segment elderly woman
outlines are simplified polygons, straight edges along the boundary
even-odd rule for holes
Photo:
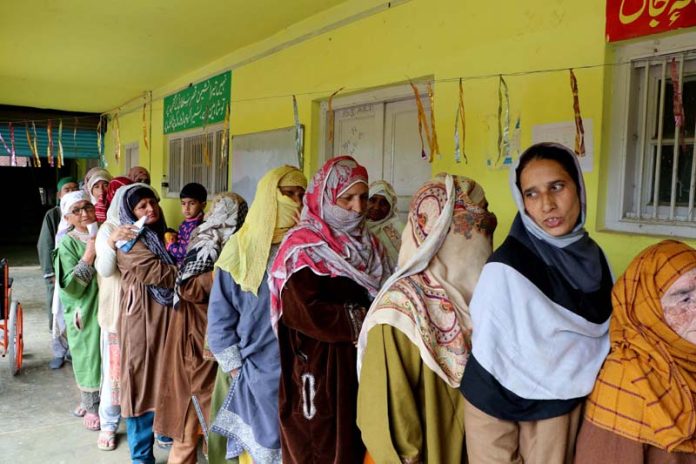
[[[412,199],[399,260],[399,271],[389,279],[372,305],[363,325],[358,345],[358,369],[360,380],[358,395],[358,426],[371,457],[378,463],[422,462],[459,464],[465,460],[464,437],[464,401],[458,389],[471,346],[471,322],[468,307],[478,276],[492,250],[492,238],[496,225],[496,217],[487,211],[487,202],[482,188],[469,178],[441,174],[422,186]]]
[[[372,183],[369,188],[369,196],[366,213],[366,223],[369,229],[379,240],[384,248],[391,265],[394,269],[398,259],[401,242],[401,236],[404,226],[398,214],[397,203],[397,196],[392,186],[384,180],[380,180]]]
[[[213,282],[213,268],[225,243],[238,229],[244,221],[247,210],[246,201],[240,196],[231,192],[217,195],[213,200],[204,222],[193,231],[186,255],[178,273],[175,288],[174,307],[168,327],[163,362],[168,366],[159,382],[160,391],[154,428],[159,433],[174,438],[168,461],[171,464],[197,463],[196,451],[200,436],[196,406],[208,423],[211,396],[213,391],[217,366],[214,360],[204,356],[207,321],[208,302]],[[192,401],[196,397],[197,407]]]
[[[572,461],[582,404],[592,389],[597,374],[609,348],[608,329],[611,306],[610,295],[612,284],[611,274],[602,250],[590,237],[584,227],[586,215],[586,197],[582,174],[576,155],[564,146],[548,143],[532,145],[521,155],[516,168],[511,170],[511,188],[518,210],[507,238],[486,263],[476,286],[470,307],[473,326],[471,355],[468,359],[460,388],[465,398],[465,420],[467,452],[470,464],[525,462],[560,464]]]
[[[610,327],[611,349],[586,404],[585,418],[577,441],[575,462],[588,464],[696,463],[696,250],[680,242],[668,240],[649,247],[635,258],[613,288],[612,296],[613,310]]]
[[[383,283],[391,273],[391,268],[378,241],[367,229],[364,218],[368,196],[367,170],[348,155],[328,160],[313,178],[306,193],[300,223],[288,233],[281,246],[273,265],[270,278],[272,322],[277,329],[282,373],[279,394],[279,406],[283,463],[361,463],[365,452],[356,423],[357,380],[355,372],[357,338],[367,309]]]
[[[233,383],[222,406],[217,412],[212,431],[226,437],[226,458],[231,459],[240,456],[240,463],[250,456],[256,464],[274,464],[280,462],[280,436],[278,418],[278,385],[280,374],[278,344],[271,327],[269,290],[267,282],[267,269],[287,231],[296,224],[301,202],[307,182],[303,173],[292,166],[281,166],[266,173],[258,183],[255,197],[243,227],[229,240],[216,264],[216,270],[208,311],[208,334],[210,347],[218,362],[225,379]],[[222,462],[222,457],[211,436],[210,463],[215,464]],[[222,378],[215,390],[225,390]]]
[[[159,381],[166,366],[163,361],[166,332],[172,308],[176,275],[178,270],[173,259],[165,249],[163,239],[166,225],[159,203],[159,198],[151,187],[141,184],[136,188],[129,189],[124,196],[119,213],[121,224],[131,224],[146,216],[145,225],[133,247],[127,252],[121,249],[117,250],[117,262],[121,275],[121,307],[119,329],[119,339],[121,350],[121,412],[126,421],[129,447],[132,461],[148,464],[155,463],[152,447],[154,438],[152,426],[159,392]]]
[[[81,393],[81,407],[84,412],[84,426],[91,430],[99,430],[100,424],[98,415],[100,380],[100,331],[97,319],[98,303],[98,289],[94,261],[96,256],[95,247],[95,239],[88,230],[88,226],[96,222],[94,207],[84,191],[75,191],[61,197],[61,209],[64,219],[72,227],[60,241],[54,256],[54,266],[60,301],[62,303],[68,341],[72,355],[72,362],[75,378]]]

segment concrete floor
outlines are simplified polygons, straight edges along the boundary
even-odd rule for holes
[[[11,463],[48,463],[52,464],[73,463],[129,463],[130,459],[123,424],[119,432],[116,451],[99,451],[96,445],[98,432],[88,431],[82,425],[82,420],[72,416],[71,412],[79,402],[79,393],[75,385],[71,365],[67,364],[57,370],[49,370],[48,363],[51,358],[50,341],[45,305],[45,287],[39,266],[28,267],[12,267],[10,273],[14,280],[13,289],[14,297],[21,302],[24,310],[24,335],[25,345],[23,369],[17,377],[11,377],[7,358],[0,358],[0,464]],[[167,452],[155,448],[155,454],[158,463],[166,463]]]

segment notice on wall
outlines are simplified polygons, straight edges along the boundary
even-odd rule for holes
[[[167,134],[221,122],[225,120],[227,106],[230,102],[231,84],[231,70],[196,84],[164,98],[164,133]]]
[[[538,125],[533,126],[532,133],[532,143],[553,142],[561,144],[567,147],[572,151],[575,144],[576,128],[574,120],[566,122]],[[580,164],[583,172],[591,172],[593,168],[594,154],[593,128],[592,119],[583,118],[583,124],[585,132],[585,143],[586,151],[585,156],[579,158]]]
[[[627,39],[659,33],[663,32],[696,25],[696,2],[692,0],[607,0],[606,7],[606,37],[608,42],[612,42]]]

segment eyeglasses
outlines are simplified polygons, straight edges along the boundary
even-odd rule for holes
[[[95,209],[94,205],[88,203],[81,207],[75,208],[70,211],[70,213],[76,216],[81,214],[83,212],[88,213],[94,211]]]

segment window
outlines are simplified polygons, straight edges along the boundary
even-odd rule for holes
[[[229,158],[226,153],[222,156],[222,143],[225,132],[222,126],[208,127],[207,130],[200,129],[174,134],[168,136],[169,156],[168,160],[169,166],[168,196],[177,196],[184,185],[191,182],[196,182],[205,186],[210,195],[228,190],[228,164]]]
[[[124,146],[125,158],[124,175],[128,173],[131,168],[139,165],[139,146],[138,142],[134,142]]]
[[[617,62],[623,63],[614,70],[610,150],[610,170],[608,175],[606,226],[612,230],[687,237],[696,237],[696,213],[694,209],[696,193],[696,153],[694,141],[696,122],[696,52],[692,45],[696,42],[696,34],[690,32],[662,40],[653,40],[629,45],[617,50]],[[684,116],[682,130],[675,131],[673,74],[677,76],[682,94]]]

